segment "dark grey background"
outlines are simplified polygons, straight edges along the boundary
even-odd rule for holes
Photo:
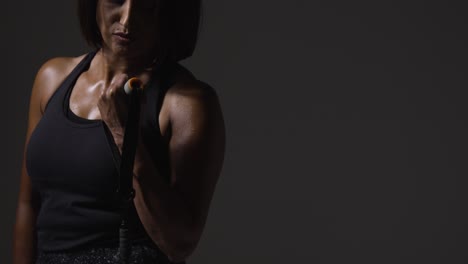
[[[463,2],[432,1],[321,1],[299,0],[277,1],[236,1],[206,0],[202,33],[195,55],[184,63],[200,78],[216,88],[223,106],[228,138],[225,165],[214,198],[206,229],[198,248],[188,263],[464,263],[468,262],[467,179],[467,111],[465,100],[467,86],[467,17]],[[88,51],[79,34],[73,1],[8,1],[4,3],[1,25],[3,98],[1,105],[2,121],[2,204],[0,255],[3,264],[11,261],[11,241],[30,90],[35,73],[44,61],[55,56],[75,56]]]

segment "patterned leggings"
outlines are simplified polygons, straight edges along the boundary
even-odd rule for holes
[[[39,252],[37,259],[36,264],[118,264],[118,248],[92,248],[86,250],[66,252]],[[171,264],[167,257],[160,251],[152,247],[145,245],[133,245],[131,248],[131,254],[128,264]]]

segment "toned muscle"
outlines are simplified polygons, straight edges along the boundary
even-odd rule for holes
[[[224,157],[225,139],[224,122],[217,94],[213,88],[204,83],[194,79],[191,80],[187,78],[168,91],[166,109],[170,120],[172,135],[170,142],[171,174],[171,178],[174,184],[191,204],[196,221],[203,226],[207,217],[209,206],[222,165]]]
[[[38,195],[33,192],[29,176],[28,176],[25,164],[24,154],[23,156],[20,179],[18,202],[14,232],[15,233],[13,245],[13,249],[14,263],[32,263],[35,259],[36,238],[35,229],[35,221],[40,205]],[[28,144],[30,136],[43,115],[47,102],[52,95],[81,58],[56,58],[45,63],[37,73],[31,94],[29,107],[28,124],[25,143],[25,149]]]
[[[217,95],[212,88],[205,84],[192,78],[183,78],[168,90],[163,103],[160,117],[168,118],[167,122],[161,123],[169,134],[169,158],[171,183],[167,186],[157,175],[157,169],[151,166],[144,154],[138,155],[135,162],[137,182],[133,184],[136,190],[135,204],[141,220],[148,233],[159,247],[175,262],[183,260],[193,252],[199,240],[207,218],[209,207],[220,172],[224,157],[225,138],[224,123]],[[158,207],[162,209],[153,210]]]

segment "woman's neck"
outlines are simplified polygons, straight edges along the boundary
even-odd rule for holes
[[[105,50],[106,49],[101,49],[98,53],[100,60],[99,74],[101,77],[100,79],[105,81],[106,86],[110,85],[115,75],[120,74],[125,74],[130,77],[138,77],[143,78],[143,82],[145,83],[145,79],[149,78],[149,76],[153,70],[156,60],[154,56],[148,55],[141,57],[133,57],[129,58],[115,55],[115,54]]]

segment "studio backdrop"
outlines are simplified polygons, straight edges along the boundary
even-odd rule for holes
[[[227,132],[227,146],[224,166],[214,197],[204,233],[196,251],[187,262],[191,264],[214,263],[262,263],[269,264],[292,263],[336,264],[347,263],[411,264],[418,263],[467,263],[468,259],[468,191],[468,114],[466,105],[468,82],[467,30],[468,22],[463,1],[357,1],[335,0],[244,1],[206,0],[199,42],[193,57],[183,62],[197,77],[215,88],[222,104]],[[11,263],[11,243],[27,120],[29,97],[36,72],[47,59],[59,56],[77,56],[89,51],[79,32],[74,1],[7,1],[3,4],[2,27],[2,83],[1,176],[0,258],[2,263]]]

